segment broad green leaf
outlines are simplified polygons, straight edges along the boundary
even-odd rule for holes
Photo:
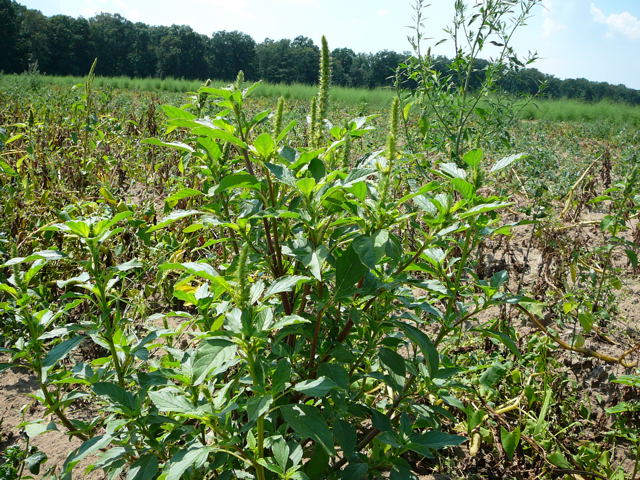
[[[463,179],[459,178],[452,178],[451,183],[455,189],[457,191],[461,194],[463,198],[467,199],[471,199],[473,197],[474,189],[474,185],[467,181]]]
[[[473,168],[479,166],[483,158],[483,149],[475,149],[466,153],[463,157],[463,161]]]
[[[555,452],[547,456],[547,460],[557,467],[567,469],[571,469],[571,464],[567,460],[565,456],[562,452]]]
[[[185,262],[180,264],[170,263],[166,263],[159,266],[160,270],[180,270],[188,272],[188,273],[213,282],[217,283],[220,276],[216,270],[209,264],[204,262]]]
[[[278,361],[276,368],[272,377],[272,388],[275,393],[280,393],[284,388],[287,382],[290,382],[292,374],[292,370],[291,365],[287,359],[283,358]]]
[[[314,187],[316,186],[316,182],[314,178],[310,177],[306,177],[297,181],[296,185],[302,194],[309,197],[313,191]]]
[[[64,469],[66,472],[70,472],[76,464],[86,457],[104,448],[110,444],[113,438],[107,434],[106,435],[98,436],[92,438],[84,442],[80,447],[69,454],[64,463]]]
[[[85,338],[81,336],[75,336],[56,345],[45,357],[42,364],[42,371],[43,381],[46,380],[48,371],[58,362],[64,358],[73,350],[80,345],[80,344]]]
[[[399,327],[411,341],[419,347],[425,358],[429,372],[432,377],[436,375],[439,367],[439,356],[435,347],[427,335],[416,327],[403,322],[396,322]]]
[[[355,427],[346,421],[344,420],[336,420],[334,424],[334,434],[335,440],[341,448],[346,458],[350,458],[354,456],[356,452],[357,442],[357,433]]]
[[[210,447],[198,447],[188,450],[182,450],[172,457],[170,461],[164,466],[163,475],[164,480],[180,480],[185,472],[190,468],[198,469],[202,467],[207,461],[209,455],[214,450]]]
[[[28,456],[24,461],[25,465],[31,473],[35,475],[39,474],[41,465],[46,461],[48,457],[44,452],[40,451],[36,451],[36,452]]]
[[[513,204],[510,202],[493,202],[490,203],[478,205],[460,214],[460,218],[466,218],[477,215],[483,213],[500,209],[504,208]]]
[[[198,190],[190,188],[184,188],[171,195],[164,200],[171,207],[175,206],[178,201],[186,198],[190,198],[202,195],[202,193]]]
[[[321,446],[329,455],[333,455],[333,437],[325,420],[318,409],[310,405],[303,404],[301,405],[286,405],[281,407],[280,410],[287,424],[302,438],[311,438]]]
[[[276,437],[272,437],[269,439],[271,443],[271,447],[274,457],[276,461],[283,471],[286,469],[287,464],[289,460],[289,454],[290,450],[286,442],[282,436],[278,436]]]
[[[201,213],[200,211],[196,210],[176,210],[167,216],[163,218],[160,222],[150,228],[149,228],[148,232],[153,232],[169,225],[180,219],[184,218]]]
[[[501,427],[501,443],[506,454],[508,459],[511,460],[519,443],[521,434],[519,426],[511,432],[507,431],[504,427]]]
[[[281,318],[270,325],[269,324],[268,330],[272,331],[273,330],[278,330],[286,327],[287,326],[305,323],[310,323],[310,321],[298,315],[292,314],[294,315],[288,315]]]
[[[256,151],[265,159],[270,157],[274,152],[276,148],[276,144],[274,140],[269,133],[266,132],[261,134],[254,140],[253,145]]]
[[[246,173],[236,173],[229,175],[225,176],[220,182],[217,192],[222,192],[230,189],[237,188],[256,188],[259,184],[259,180],[254,176],[250,174]]]
[[[286,276],[282,277],[277,280],[265,291],[264,296],[265,299],[273,295],[283,292],[287,292],[292,290],[300,283],[305,282],[310,280],[310,278],[306,276],[294,275],[292,276]]]
[[[503,365],[499,364],[494,364],[485,371],[480,378],[480,384],[488,388],[495,386],[506,373],[506,369]]]
[[[316,379],[307,380],[297,383],[294,388],[297,391],[309,396],[316,397],[323,397],[330,391],[339,386],[334,381],[326,377],[320,377]]]
[[[463,169],[459,168],[455,163],[444,163],[439,166],[440,171],[446,174],[451,177],[456,178],[465,179],[468,173]]]
[[[202,343],[195,353],[193,364],[193,378],[192,376],[193,385],[200,385],[207,377],[217,375],[224,372],[233,364],[236,359],[237,345],[225,339],[220,338],[218,339],[208,339]]]
[[[225,142],[231,143],[237,146],[242,149],[246,149],[247,147],[246,143],[226,130],[215,128],[205,125],[200,125],[192,129],[192,132],[197,135],[201,135],[216,140],[221,140]]]
[[[521,358],[521,355],[514,340],[508,335],[502,332],[495,330],[485,330],[488,335],[501,341],[517,358]]]
[[[529,155],[522,153],[506,156],[494,164],[490,171],[492,172],[496,172],[503,169],[507,167],[516,161],[528,156]]]
[[[196,409],[190,401],[186,398],[181,390],[173,387],[169,387],[158,390],[149,392],[148,395],[151,400],[156,407],[161,412],[195,413]]]
[[[123,408],[125,412],[130,415],[134,414],[136,410],[136,400],[133,394],[125,390],[116,384],[107,382],[100,382],[93,384],[92,388],[97,395],[107,397],[115,404]]]
[[[52,250],[42,250],[34,253],[26,257],[16,257],[9,260],[5,263],[0,266],[4,267],[19,264],[27,262],[33,262],[38,260],[53,261],[62,259],[67,257],[64,253],[58,251]]]
[[[348,249],[339,256],[336,262],[336,280],[335,295],[337,299],[350,296],[355,290],[354,285],[367,273],[368,269],[360,260],[352,244]]]
[[[1,171],[5,174],[11,176],[18,176],[18,173],[7,163],[2,160],[0,160],[0,171]]]
[[[404,383],[406,372],[406,366],[404,358],[394,351],[387,348],[381,348],[378,353],[378,355],[382,365],[393,375],[395,381],[402,387]]]
[[[143,267],[143,264],[139,261],[135,259],[126,262],[115,266],[111,268],[117,271],[122,271],[122,272],[131,270],[137,268]]]
[[[166,104],[161,106],[161,108],[165,114],[170,119],[180,119],[193,120],[197,117],[195,115],[185,110],[176,107],[171,105]]]
[[[155,138],[151,138],[147,139],[143,139],[141,143],[157,146],[167,147],[177,149],[185,152],[192,153],[194,152],[194,149],[190,146],[182,142],[165,142]]]
[[[32,439],[39,435],[48,431],[53,431],[57,430],[55,423],[51,421],[47,423],[43,420],[40,420],[28,423],[24,427],[25,432],[30,439]]]
[[[152,454],[148,454],[141,457],[131,465],[127,474],[126,480],[147,480],[155,478],[158,471],[158,458]]]
[[[248,419],[250,422],[254,421],[264,414],[266,414],[273,402],[273,397],[270,395],[255,395],[251,397],[247,403],[247,411]]]
[[[465,437],[457,435],[449,434],[439,431],[431,431],[424,434],[420,434],[412,435],[411,439],[413,442],[418,443],[422,446],[429,449],[439,449],[451,446],[455,446],[459,445],[467,440]]]

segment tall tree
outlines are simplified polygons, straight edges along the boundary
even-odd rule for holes
[[[237,76],[238,71],[243,70],[245,77],[250,80],[256,79],[257,73],[256,43],[249,35],[236,31],[218,31],[213,34],[209,43],[209,77],[231,81]]]
[[[21,24],[20,6],[12,0],[0,0],[0,70],[7,72],[15,72],[21,70],[21,56],[18,47],[18,36]]]

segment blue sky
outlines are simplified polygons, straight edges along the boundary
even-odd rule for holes
[[[374,52],[385,49],[400,51],[411,50],[406,38],[410,32],[407,27],[412,21],[414,0],[86,0],[18,0],[22,5],[40,10],[47,15],[61,14],[90,17],[100,12],[119,13],[128,19],[154,25],[188,24],[196,31],[209,35],[217,30],[237,30],[247,33],[259,42],[266,38],[279,39],[305,35],[319,44],[320,36],[326,34],[331,48],[348,47],[359,52]],[[534,15],[513,41],[518,52],[537,51],[541,59],[532,66],[563,79],[580,77],[617,84],[621,83],[640,90],[640,0],[543,0]],[[453,0],[430,0],[431,5],[424,10],[426,33],[435,40],[443,38],[442,28],[451,22]],[[444,54],[448,53],[446,44],[439,49]]]

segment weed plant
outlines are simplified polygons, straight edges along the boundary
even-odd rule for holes
[[[0,317],[1,369],[27,367],[38,384],[42,418],[21,424],[29,443],[4,454],[7,476],[41,465],[45,459],[31,448],[42,433],[58,428],[80,443],[63,464],[47,466],[61,479],[100,469],[110,478],[221,479],[417,478],[422,474],[444,473],[457,478],[554,478],[564,475],[625,480],[637,478],[638,463],[623,464],[619,452],[637,453],[637,355],[620,329],[619,290],[637,267],[639,194],[636,169],[637,132],[628,125],[523,123],[508,131],[511,144],[476,135],[483,119],[464,117],[475,98],[470,92],[450,114],[462,136],[424,135],[424,115],[431,111],[422,89],[415,97],[385,98],[386,113],[374,116],[355,99],[350,114],[330,87],[326,47],[318,87],[300,99],[277,90],[260,97],[267,85],[208,83],[188,88],[189,94],[112,91],[91,75],[75,86],[51,87],[30,78],[3,77],[0,110]],[[607,411],[586,392],[588,379],[565,365],[578,360],[617,370],[599,381],[613,392]],[[527,265],[489,261],[501,251],[508,260],[523,240],[540,254],[539,269],[525,278]],[[596,339],[615,334],[616,356],[599,350]],[[512,8],[515,2],[496,2],[494,7]]]

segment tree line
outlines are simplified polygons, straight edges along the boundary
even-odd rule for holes
[[[0,72],[17,73],[33,70],[52,75],[85,75],[94,58],[99,58],[96,70],[97,75],[114,76],[233,80],[240,69],[250,81],[260,79],[275,83],[316,83],[320,51],[309,37],[299,36],[294,39],[266,40],[258,44],[250,35],[236,31],[218,31],[209,36],[203,35],[184,25],[152,26],[139,22],[132,22],[117,14],[102,13],[88,19],[59,15],[48,17],[37,10],[27,8],[12,0],[0,0]],[[640,105],[640,91],[604,82],[594,82],[584,79],[561,80],[532,68],[523,68],[506,75],[500,82],[501,89],[514,94],[534,94],[544,84],[543,95],[552,98],[567,98],[594,101],[606,99]],[[347,47],[332,50],[332,83],[342,86],[372,88],[392,85],[395,68],[407,60],[409,54],[386,50],[375,53],[357,53]],[[446,57],[436,57],[433,68],[447,75],[449,61]],[[486,62],[478,61],[474,81],[481,82]]]

